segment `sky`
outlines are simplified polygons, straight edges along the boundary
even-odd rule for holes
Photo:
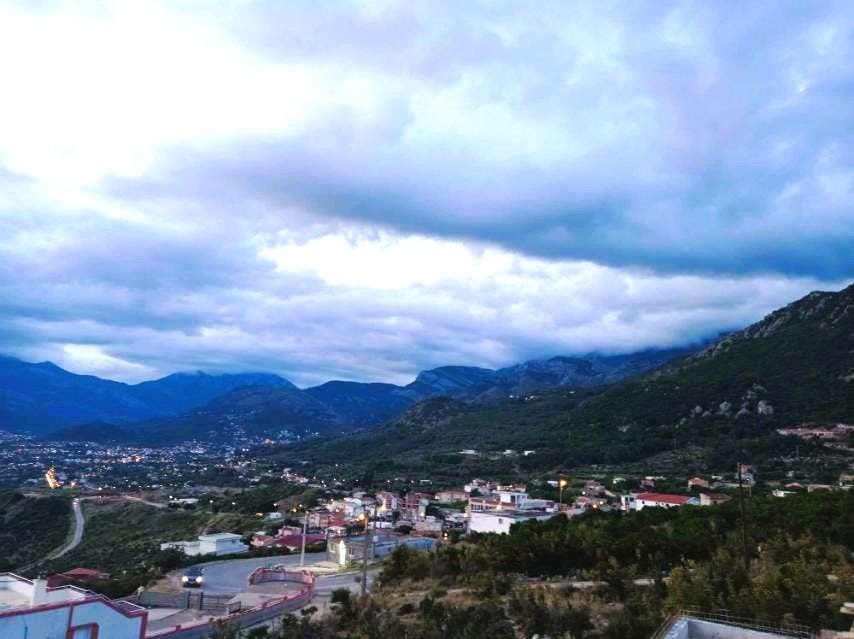
[[[854,2],[667,2],[333,1],[0,2],[0,352],[32,361],[50,360],[70,370],[134,383],[182,370],[279,372],[302,387],[333,379],[409,382],[419,370],[450,364],[495,367],[557,354],[614,353],[685,344],[748,324],[813,290],[838,290],[854,280]]]

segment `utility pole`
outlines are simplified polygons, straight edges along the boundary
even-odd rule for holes
[[[562,494],[564,487],[568,484],[567,480],[562,478],[559,475],[559,513],[562,512]]]
[[[369,543],[371,543],[369,527],[370,521],[370,515],[368,510],[366,508],[365,515],[365,523],[363,553],[361,583],[361,596],[365,598],[367,591],[367,569],[368,561]]]
[[[739,503],[741,522],[743,550],[743,558],[745,570],[749,571],[750,562],[747,532],[746,515],[744,497],[742,475],[742,466],[741,462],[737,462],[737,467],[739,491]]]
[[[307,515],[308,517],[307,509],[304,509],[304,517],[302,535],[301,544],[301,548],[300,567],[304,567],[305,551],[306,542],[307,526]]]

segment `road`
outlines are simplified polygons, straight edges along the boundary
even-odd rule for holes
[[[204,568],[204,586],[199,589],[213,594],[234,593],[247,591],[249,575],[258,567],[272,565],[283,565],[292,570],[298,570],[300,559],[299,554],[289,555],[229,560],[204,563],[197,566]],[[359,585],[356,580],[360,573],[356,570],[351,572],[324,574],[317,572],[316,592],[318,596],[328,596],[336,588],[348,588],[354,591],[358,589]],[[325,553],[306,553],[305,566],[306,570],[312,570],[314,563],[325,560]],[[173,589],[180,588],[180,580],[183,570],[178,570],[168,576],[169,586]],[[368,585],[372,582],[380,568],[373,567],[368,573]]]
[[[72,502],[72,508],[75,519],[75,527],[71,541],[66,545],[54,551],[48,555],[46,559],[56,559],[61,557],[73,550],[82,542],[85,529],[85,519],[82,511],[81,502],[85,499],[104,499],[104,497],[98,496],[91,496],[89,497],[74,498]],[[166,505],[148,501],[128,495],[122,495],[117,498],[145,504],[157,508],[164,508]]]
[[[83,537],[85,526],[85,522],[79,498],[75,498],[72,503],[72,507],[75,518],[75,527],[72,539],[70,543],[52,554],[49,558],[55,559],[63,556],[78,546],[81,542]]]
[[[228,560],[203,563],[197,566],[204,569],[204,585],[200,590],[212,593],[234,593],[246,591],[249,575],[259,567],[273,565],[284,565],[291,569],[299,569],[299,554],[289,555]],[[180,587],[180,578],[184,571],[183,569],[171,573],[168,577],[170,588]],[[316,561],[325,559],[325,553],[306,553],[306,567]]]

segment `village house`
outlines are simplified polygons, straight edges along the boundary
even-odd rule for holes
[[[11,573],[1,573],[0,578],[0,636],[4,639],[99,639],[139,639],[145,636],[148,611],[128,602],[113,601],[103,596],[72,586],[49,587],[47,581],[42,579],[29,580]]]
[[[433,534],[440,534],[443,528],[443,521],[435,516],[427,516],[414,521],[414,529],[419,533],[428,535]]]
[[[699,499],[699,506],[709,506],[718,504],[723,503],[729,500],[731,498],[727,495],[718,493],[701,493]]]
[[[468,500],[469,496],[468,493],[463,490],[446,490],[436,493],[435,498],[436,501],[442,503],[449,503]]]
[[[586,496],[590,496],[594,497],[603,495],[605,491],[604,486],[598,482],[593,480],[587,480],[582,490],[582,494]]]
[[[708,489],[712,488],[710,482],[699,477],[693,477],[688,480],[688,489],[690,492],[693,488]]]
[[[515,507],[528,500],[529,497],[527,492],[513,488],[508,488],[506,489],[499,489],[496,494],[503,507]]]
[[[468,484],[464,485],[463,489],[467,494],[476,491],[482,495],[487,495],[491,493],[494,487],[493,483],[483,480],[475,478]]]
[[[396,547],[403,545],[419,550],[429,550],[435,547],[439,541],[428,537],[414,537],[375,532],[366,540],[364,535],[338,539],[329,543],[327,547],[327,561],[335,563],[342,567],[347,567],[362,561],[366,552],[368,561],[389,555]]]
[[[294,532],[290,529],[284,527],[277,535],[273,536],[257,533],[252,537],[251,545],[256,548],[286,548],[293,552],[301,550],[303,546],[303,536],[302,532]],[[310,533],[305,534],[305,546],[308,547],[325,542],[327,538],[326,534]]]
[[[402,511],[409,519],[413,520],[425,516],[427,507],[431,501],[431,495],[424,493],[413,492],[405,494]]]
[[[401,501],[397,494],[386,491],[381,491],[376,493],[376,499],[380,510],[393,512],[400,509]]]
[[[632,493],[621,496],[621,502],[623,510],[630,511],[639,511],[647,507],[654,507],[669,508],[690,505],[699,505],[699,498],[661,493],[643,492],[641,493]]]
[[[523,511],[515,510],[499,510],[495,511],[470,512],[467,529],[471,533],[486,533],[509,534],[510,528],[513,524],[531,520],[545,521],[551,518],[553,514],[532,510]]]
[[[176,549],[181,551],[188,556],[194,556],[211,554],[216,555],[238,554],[248,552],[249,547],[243,543],[240,535],[229,533],[215,533],[211,534],[200,535],[196,541],[185,541],[167,542],[160,545],[160,550]]]
[[[466,512],[479,512],[499,510],[502,508],[501,500],[497,499],[482,497],[470,497],[468,503]]]

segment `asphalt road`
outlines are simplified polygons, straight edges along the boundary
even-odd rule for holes
[[[228,560],[197,564],[204,569],[204,585],[196,590],[217,594],[245,592],[248,586],[248,577],[258,567],[270,565],[284,565],[293,570],[299,570],[300,555],[296,554],[279,556]],[[355,579],[360,574],[359,570],[345,573],[317,574],[316,593],[320,596],[328,595],[335,589],[344,587],[356,591],[360,587]],[[314,562],[325,560],[325,553],[306,553],[305,565],[308,570]],[[183,569],[170,574],[169,580],[172,587],[180,587],[180,579]],[[373,567],[368,574],[368,585],[372,582],[379,569]]]
[[[249,575],[258,567],[270,565],[285,565],[292,569],[298,569],[300,556],[297,554],[277,556],[229,560],[198,564],[198,566],[204,568],[204,585],[197,590],[213,593],[232,593],[243,592],[247,590],[248,580]],[[305,561],[306,565],[325,558],[325,553],[306,553]],[[175,578],[174,585],[180,585],[180,577],[183,573],[182,569],[169,576]]]
[[[75,528],[71,542],[51,556],[53,559],[61,557],[75,548],[81,543],[83,537],[85,526],[85,522],[79,498],[75,498],[72,503],[72,507],[75,518]]]

